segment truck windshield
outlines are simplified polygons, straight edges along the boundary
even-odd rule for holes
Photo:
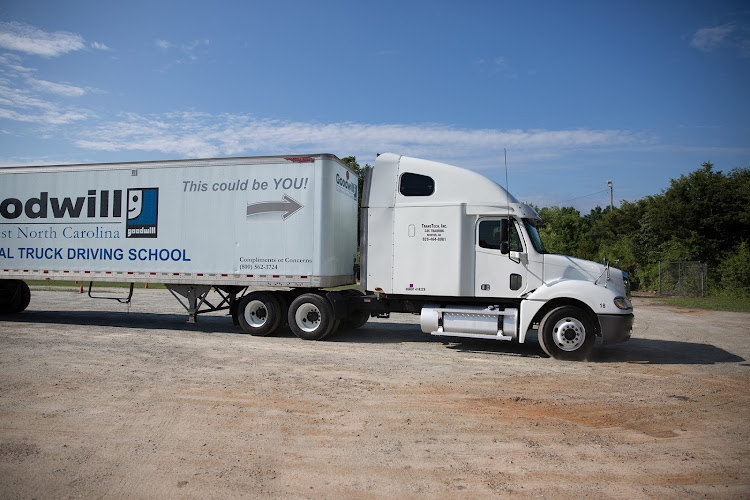
[[[532,244],[537,252],[541,254],[545,253],[540,236],[535,226],[528,221],[529,220],[524,220],[524,224],[529,235],[531,240]]]

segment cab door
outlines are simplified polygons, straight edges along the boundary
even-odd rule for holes
[[[515,219],[486,217],[478,220],[475,230],[475,297],[486,297],[513,298],[520,296],[527,288],[528,256]]]

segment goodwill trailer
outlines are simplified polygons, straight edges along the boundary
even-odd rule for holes
[[[23,311],[31,298],[26,279],[128,282],[132,285],[139,282],[162,282],[185,307],[192,322],[203,312],[227,310],[246,333],[269,336],[286,322],[297,337],[320,340],[338,328],[357,328],[371,316],[402,312],[420,313],[422,330],[433,335],[524,341],[529,330],[537,329],[542,350],[554,358],[583,360],[591,351],[598,336],[604,344],[628,340],[634,320],[627,274],[602,264],[544,252],[536,227],[540,220],[536,212],[495,183],[474,172],[441,163],[384,153],[366,173],[361,203],[360,258],[357,265],[358,178],[355,172],[333,155],[284,156],[37,167],[0,167],[0,312],[13,313]],[[362,290],[326,291],[333,287],[355,284],[359,276]]]

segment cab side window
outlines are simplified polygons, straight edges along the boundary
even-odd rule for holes
[[[523,246],[521,242],[520,236],[518,232],[515,224],[512,223],[510,233],[510,251],[520,252],[524,252]]]
[[[481,221],[479,227],[479,246],[482,248],[500,250],[502,241],[501,232],[501,221]]]
[[[500,250],[502,242],[502,225],[505,220],[482,220],[479,225],[479,247],[489,249]],[[515,223],[511,222],[509,235],[510,243],[509,247],[510,251],[523,252],[523,246]]]
[[[401,175],[399,189],[400,193],[404,196],[429,196],[433,194],[435,189],[435,185],[434,181],[431,177],[419,174],[411,173],[408,172]]]

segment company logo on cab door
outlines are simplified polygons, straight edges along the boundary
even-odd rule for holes
[[[127,238],[157,238],[158,214],[158,188],[139,188],[137,189],[128,189],[127,194],[127,210],[126,233]]]

